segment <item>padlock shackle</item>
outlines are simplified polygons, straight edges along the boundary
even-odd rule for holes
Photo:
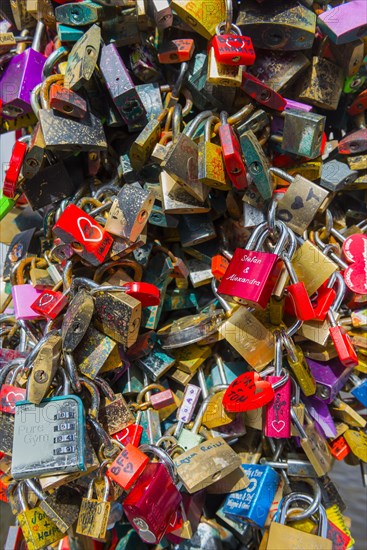
[[[82,385],[87,389],[91,396],[91,405],[88,411],[88,416],[92,417],[96,419],[98,418],[98,414],[100,406],[100,395],[98,390],[97,385],[88,378],[84,376],[79,376],[79,379]]]
[[[60,47],[52,52],[47,58],[42,70],[42,76],[43,80],[52,75],[53,69],[63,58],[68,56],[69,52],[64,46],[60,46]]]
[[[25,361],[23,358],[17,358],[12,360],[9,363],[0,369],[0,390],[6,379],[9,373],[20,366],[23,368]]]
[[[213,124],[219,122],[219,118],[215,115],[211,115],[207,120],[204,127],[204,140],[205,142],[209,142],[211,141],[212,133],[212,128]]]
[[[308,512],[308,517],[310,517],[317,509],[319,513],[319,519],[318,536],[323,538],[327,538],[328,522],[326,512],[324,506],[320,502],[316,506],[317,501],[316,499],[307,494],[295,492],[288,495],[283,499],[279,521],[281,524],[285,524],[286,520],[291,521],[291,518],[287,519],[287,514],[290,504],[293,502],[301,500],[311,505]],[[300,519],[299,516],[293,517],[293,521]],[[319,487],[320,495],[321,500],[321,491]],[[316,483],[315,486],[316,489]]]
[[[64,361],[64,365],[68,375],[69,381],[70,379],[71,386],[74,392],[79,393],[82,391],[82,388],[79,375],[77,369],[72,353],[66,352],[63,353]]]
[[[191,139],[192,139],[196,131],[199,127],[202,122],[213,115],[213,111],[207,110],[200,113],[188,124],[187,125],[182,133],[184,134]]]
[[[40,52],[42,39],[45,29],[45,24],[40,20],[38,20],[37,23],[33,37],[32,44],[31,48],[37,52]]]
[[[110,488],[110,483],[108,478],[105,474],[103,477],[104,483],[104,490],[102,500],[103,502],[107,502],[108,497]],[[86,496],[87,500],[91,500],[93,497],[93,493],[94,485],[96,481],[96,478],[93,478],[90,483],[88,487],[87,498]]]

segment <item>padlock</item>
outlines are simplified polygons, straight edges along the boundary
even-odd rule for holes
[[[15,197],[16,193],[17,183],[20,173],[27,148],[27,144],[23,142],[18,140],[14,145],[9,163],[9,167],[6,172],[3,184],[3,190],[2,188],[3,195],[11,199]]]
[[[155,382],[159,380],[173,365],[175,361],[175,359],[166,353],[160,346],[156,345],[152,351],[147,356],[140,359],[137,362],[138,367],[144,372]]]
[[[46,495],[34,481],[35,480],[27,479],[26,483],[28,486],[40,500],[40,507],[55,524],[61,532],[65,533],[77,521],[81,502],[82,499],[80,493],[72,487],[68,486],[62,486],[57,488],[52,494]]]
[[[280,438],[290,438],[291,432],[290,410],[291,408],[291,380],[282,374],[282,360],[283,340],[280,332],[274,332],[274,373],[270,376],[266,376],[265,380],[271,384],[274,390],[274,394],[271,401],[266,404],[265,411],[265,421],[264,432],[267,437]]]
[[[102,46],[99,66],[108,90],[116,107],[126,124],[130,124],[146,116],[146,111],[142,102],[137,92],[123,61],[120,56],[115,45],[113,43]]]
[[[52,544],[63,538],[63,534],[54,523],[39,506],[30,509],[26,500],[24,489],[24,483],[20,482],[18,486],[18,494],[21,510],[17,515],[17,519],[22,530],[24,538],[30,550],[37,550],[42,548],[46,545]]]
[[[19,373],[19,367],[15,366],[12,375],[11,379],[8,384],[4,382],[1,386],[0,393],[0,410],[4,413],[15,414],[15,403],[19,401],[24,400],[26,396],[26,389],[21,387],[22,386],[17,385],[17,378]],[[20,371],[22,368],[21,364]]]
[[[87,111],[87,103],[82,97],[71,90],[62,86],[56,82],[50,87],[49,101],[50,107],[61,113],[68,114],[66,115],[80,119],[85,118]]]
[[[349,378],[353,383],[353,387],[350,391],[353,396],[363,405],[366,406],[367,400],[367,384],[366,379],[361,380],[361,379],[354,374],[351,374]]]
[[[113,6],[107,6],[106,9],[101,9],[101,6],[91,1],[86,2],[72,2],[56,7],[55,12],[56,21],[67,25],[76,26],[83,26],[95,23],[112,17],[116,12]]]
[[[230,516],[235,516],[250,523],[259,527],[263,527],[276,492],[279,482],[279,476],[273,469],[266,465],[242,464],[242,468],[250,481],[250,485],[245,489],[228,495],[225,501],[223,509],[224,513]]]
[[[34,87],[41,83],[42,79],[42,72],[46,59],[44,55],[40,53],[41,42],[43,33],[45,26],[42,21],[38,21],[35,31],[31,47],[26,49],[24,52],[12,57],[3,74],[1,80],[1,85],[0,98],[2,101],[2,113],[8,117],[15,118],[32,112],[30,101],[30,94]]]
[[[32,309],[31,306],[34,302],[42,293],[42,291],[36,289],[30,284],[24,284],[20,285],[12,285],[12,293],[15,315],[16,319],[30,320],[39,319],[41,316]]]
[[[291,338],[286,331],[282,331],[283,341],[285,349],[287,353],[287,361],[292,370],[295,377],[304,395],[307,396],[314,395],[317,387],[315,379],[312,373],[308,362],[306,359],[300,346],[295,345]]]
[[[37,406],[27,401],[20,402],[16,405],[13,448],[12,475],[15,479],[22,479],[33,475],[44,476],[54,473],[64,473],[84,470],[84,441],[82,435],[85,429],[84,412],[80,398],[74,395],[67,396],[57,396],[45,399]],[[34,452],[24,453],[25,446]]]
[[[279,219],[286,223],[288,227],[301,236],[311,223],[316,214],[328,196],[329,192],[299,175],[295,177],[290,176],[284,172],[277,169],[271,168],[271,172],[279,175],[291,184],[284,195],[277,203],[277,215]]]
[[[276,222],[276,226],[279,231],[279,239],[277,244],[272,253],[257,251],[259,239],[262,243],[268,234],[269,230],[265,228],[268,223],[264,222],[253,233],[246,245],[245,249],[236,249],[232,259],[224,276],[218,288],[219,293],[229,296],[233,296],[236,301],[242,304],[251,304],[252,306],[265,308],[276,283],[282,266],[279,254],[283,249],[287,236],[286,228],[282,222]]]
[[[333,420],[330,412],[327,405],[316,397],[312,396],[310,397],[304,398],[304,403],[310,416],[314,421],[320,433],[326,438],[331,438],[337,436],[337,431]]]
[[[304,156],[313,159],[320,155],[322,146],[322,140],[325,123],[325,117],[315,113],[293,108],[287,108],[281,115],[284,120],[284,124],[282,136],[276,135],[271,136],[270,140],[275,143],[279,143],[282,151],[295,154],[299,156]],[[301,136],[308,135],[307,141]]]
[[[143,427],[135,422],[134,424],[130,424],[121,430],[112,435],[113,439],[126,446],[130,444],[136,447],[138,447],[140,443],[143,431]]]
[[[154,195],[142,189],[140,185],[137,183],[124,186],[114,201],[110,210],[105,226],[105,230],[119,237],[127,238],[132,241],[136,241],[142,232],[152,210],[154,202]]]
[[[176,12],[180,19],[186,23],[191,27],[199,34],[208,40],[215,34],[216,27],[220,22],[225,20],[226,12],[225,2],[221,0],[216,0],[208,6],[206,6],[204,0],[200,0],[195,3],[189,0],[174,0],[171,3],[171,8]]]
[[[344,434],[345,439],[350,448],[352,454],[357,457],[360,461],[366,462],[367,440],[366,435],[363,430],[348,429]]]
[[[331,550],[333,547],[332,541],[327,538],[327,527],[328,523],[326,513],[324,508],[320,503],[318,508],[319,516],[319,526],[318,535],[300,531],[291,527],[285,525],[290,504],[296,500],[304,501],[308,504],[312,504],[313,500],[308,494],[297,493],[291,493],[284,498],[281,510],[281,514],[278,522],[272,521],[270,527],[268,538],[266,546],[266,550],[274,550],[278,548],[280,543],[286,548],[293,548],[295,545],[300,546],[304,546],[311,549],[320,549]]]
[[[298,96],[300,100],[325,110],[336,110],[340,99],[343,87],[343,69],[331,61],[320,56],[313,56],[310,69],[308,68],[299,85],[299,89]]]
[[[31,308],[39,315],[41,315],[49,319],[54,319],[58,316],[68,303],[68,298],[63,293],[49,289],[50,290],[44,290],[31,305]]]
[[[169,524],[172,517],[179,505],[182,499],[181,495],[176,486],[176,475],[174,466],[169,456],[161,449],[148,445],[142,445],[139,449],[144,453],[151,453],[158,456],[162,461],[157,463],[150,462],[139,477],[136,483],[123,502],[123,509],[128,519],[143,541],[151,544],[159,542],[163,536]]]
[[[258,140],[252,130],[249,130],[241,134],[240,139],[241,146],[249,173],[262,198],[265,200],[270,199],[272,195],[272,185],[270,181],[269,170],[269,164]]]
[[[91,78],[95,68],[99,54],[101,42],[101,28],[97,25],[92,25],[76,42],[70,52],[68,59],[64,77],[64,86],[69,89],[76,90],[85,85]]]
[[[198,180],[198,147],[192,139],[196,128],[207,113],[204,112],[203,115],[199,115],[190,125],[189,130],[184,133],[178,133],[176,139],[174,137],[172,145],[160,166],[171,175],[176,182],[180,185],[190,194],[199,201],[204,202],[210,190]],[[178,103],[175,107],[173,118],[180,117],[181,109]]]
[[[242,190],[247,187],[246,169],[242,157],[242,153],[240,144],[234,130],[228,122],[228,116],[226,112],[222,111],[220,115],[219,137],[221,142],[224,164],[229,178],[236,189]]]
[[[69,205],[64,211],[53,228],[54,234],[59,237],[66,243],[71,243],[74,251],[88,261],[93,265],[97,265],[104,260],[113,242],[112,238],[94,219],[81,209],[74,205]]]
[[[50,331],[39,341],[37,351],[32,360],[32,369],[27,381],[27,390],[26,399],[32,403],[39,404],[46,396],[52,384],[59,365],[62,343],[61,337],[53,331]]]
[[[339,359],[344,366],[349,367],[355,367],[358,363],[358,359],[351,340],[345,328],[337,324],[334,314],[333,310],[331,307],[328,313],[328,317],[330,324],[329,331],[330,335],[335,347],[338,354]]]
[[[243,68],[241,65],[227,65],[218,61],[215,55],[215,51],[213,47],[210,47],[208,55],[208,64],[207,83],[217,86],[240,87],[242,82],[242,78]]]
[[[158,60],[161,64],[168,64],[189,61],[194,53],[195,45],[194,41],[190,38],[182,38],[169,41],[162,44],[159,49],[157,54]]]
[[[108,478],[104,475],[104,493],[102,499],[98,498],[94,499],[93,496],[94,479],[91,480],[88,489],[87,497],[82,499],[76,529],[76,533],[94,538],[105,539],[111,504],[107,501],[110,487]]]
[[[353,408],[336,397],[334,401],[330,406],[333,416],[338,419],[352,427],[358,427],[365,428],[367,421],[353,409]]]
[[[228,188],[227,178],[223,160],[221,147],[211,142],[212,126],[213,123],[220,120],[216,117],[212,116],[207,119],[204,130],[204,142],[200,142],[198,146],[198,180],[203,183],[211,187],[222,190],[227,190]]]
[[[84,376],[93,379],[101,373],[116,369],[120,367],[122,363],[117,343],[106,335],[100,332],[90,325],[85,334],[81,343],[75,350],[73,356],[78,369]]]
[[[173,460],[177,469],[177,473],[180,479],[189,493],[195,492],[206,487],[212,483],[221,479],[240,466],[241,462],[239,457],[221,437],[216,437],[190,449]]]
[[[133,445],[127,444],[120,454],[115,459],[107,471],[107,476],[119,485],[125,490],[128,490],[136,481],[142,473],[149,461],[149,457]]]
[[[307,49],[311,48],[314,40],[316,25],[316,15],[309,9],[302,5],[285,4],[284,6],[260,5],[256,2],[252,1],[242,10],[240,10],[236,22],[243,33],[251,37],[255,47],[273,50],[294,50]]]
[[[116,433],[124,428],[134,422],[134,417],[125,400],[121,393],[114,394],[110,391],[99,411],[98,417],[102,425],[109,434],[113,434]],[[97,378],[98,379],[93,381],[96,382],[100,388],[102,379]],[[106,386],[106,382],[103,383],[102,389]]]
[[[350,452],[350,448],[342,434],[340,436],[336,438],[331,442],[329,442],[329,445],[331,453],[336,459],[340,461],[344,459],[349,453]]]
[[[291,415],[292,421],[301,438],[301,445],[308,459],[314,468],[317,475],[320,476],[327,474],[330,470],[332,465],[332,456],[325,440],[316,429],[314,423],[305,409],[305,417],[306,423],[305,427],[302,426],[293,410],[291,410]]]
[[[214,47],[215,59],[220,63],[228,65],[244,65],[248,66],[254,63],[256,58],[251,39],[250,37],[241,36],[241,30],[235,25],[231,24],[229,33],[225,31],[226,24],[223,22],[216,27],[216,35],[209,41],[208,48]]]
[[[326,34],[334,44],[347,44],[361,37],[365,34],[367,26],[367,20],[366,15],[363,11],[363,4],[359,1],[358,3],[350,6],[342,5],[337,6],[325,11],[318,16],[317,22],[322,32]]]

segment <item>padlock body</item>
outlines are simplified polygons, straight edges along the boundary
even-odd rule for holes
[[[128,443],[123,450],[115,459],[110,467],[108,468],[107,473],[108,477],[121,486],[124,490],[128,490],[132,486],[142,473],[149,461],[149,457],[134,446]]]
[[[35,475],[41,477],[56,473],[59,474],[84,470],[84,448],[85,426],[84,411],[81,399],[73,394],[68,396],[60,396],[44,399],[37,405],[25,400],[16,404],[12,461],[12,475],[14,479],[22,479]]]
[[[289,378],[282,386],[275,390],[273,399],[266,405],[265,416],[265,427],[264,431],[266,437],[281,438],[290,438],[291,434],[291,421],[290,417],[291,397],[291,381]],[[266,380],[272,384],[279,381],[282,378],[278,376],[267,376]]]
[[[37,507],[21,512],[17,517],[29,550],[39,550],[58,541],[64,537],[64,534],[60,531],[56,525],[38,505]]]
[[[246,489],[232,493],[227,497],[223,509],[225,514],[236,516],[244,519],[248,522],[261,528],[263,527],[274,498],[279,482],[279,476],[271,467],[264,465],[242,464],[242,468],[250,481],[250,485]]]
[[[213,47],[214,49],[215,56],[218,62],[229,65],[244,65],[248,66],[254,64],[256,57],[251,38],[234,34],[223,34],[221,35],[215,35],[209,43],[209,47]]]
[[[24,284],[20,285],[12,285],[12,294],[14,307],[15,317],[18,321],[19,319],[26,320],[36,320],[40,318],[40,314],[35,312],[31,307],[35,300],[39,298],[42,293],[42,291],[36,289],[30,284]]]
[[[42,82],[42,72],[46,57],[42,54],[30,48],[20,54],[12,57],[1,78],[0,97],[3,103],[3,115],[14,117],[32,112],[30,101],[30,95],[35,86]]]
[[[15,414],[15,403],[22,400],[26,399],[26,389],[7,384],[2,384],[0,391],[0,411],[11,414]]]
[[[112,435],[112,438],[116,440],[124,445],[130,444],[138,447],[140,443],[141,437],[143,431],[143,427],[137,424],[130,424],[121,430]]]
[[[123,503],[123,509],[129,521],[144,542],[157,544],[163,536],[172,516],[176,510],[182,498],[179,492],[173,483],[171,477],[164,464],[160,463],[149,463],[126,498]]]
[[[338,393],[345,384],[350,374],[350,368],[343,365],[338,358],[333,359],[325,363],[323,363],[307,358],[306,359],[316,383],[316,397],[323,400],[325,403],[329,404],[334,400]]]
[[[251,251],[244,249],[236,249],[232,259],[218,288],[219,293],[234,297],[237,302],[259,307],[264,309],[269,301],[272,292],[276,283],[282,267],[282,263],[276,254],[269,253],[258,251]]]
[[[229,177],[232,183],[236,188],[241,190],[246,188],[247,186],[246,170],[242,158],[241,147],[237,137],[234,132],[233,128],[228,124],[221,124],[219,127],[219,135],[222,147],[222,152],[225,166]]]
[[[361,384],[355,387],[351,390],[351,392],[357,400],[365,406],[363,407],[367,407],[367,384],[365,379]]]
[[[31,305],[31,308],[38,314],[49,319],[55,319],[61,312],[68,303],[68,297],[63,295],[61,292],[54,291],[50,289],[51,290],[44,290]]]

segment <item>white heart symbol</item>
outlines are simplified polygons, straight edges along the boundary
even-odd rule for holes
[[[77,221],[78,227],[80,231],[82,237],[84,241],[89,242],[98,242],[102,239],[103,235],[101,229],[97,226],[92,223],[88,218],[84,217],[80,217]],[[93,228],[93,229],[98,231],[99,234],[98,238],[88,237],[84,232],[81,226],[81,221],[86,221],[89,227]]]
[[[54,296],[51,295],[47,293],[42,296],[41,297],[39,301],[39,306],[41,307],[46,305],[54,300]]]
[[[8,402],[11,407],[15,408],[15,402],[20,399],[23,399],[24,397],[25,396],[21,393],[9,392],[6,397],[6,398]],[[13,396],[13,399],[11,400],[10,401],[10,396]],[[18,396],[18,400],[17,398]]]
[[[272,427],[279,433],[285,426],[285,422],[282,420],[280,421],[273,421],[272,423]],[[276,425],[280,426],[278,429],[276,426]]]

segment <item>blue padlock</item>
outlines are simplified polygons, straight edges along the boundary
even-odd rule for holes
[[[243,519],[261,528],[264,526],[267,517],[280,481],[279,475],[270,467],[266,465],[252,464],[242,464],[242,467],[250,481],[250,483],[246,489],[231,494],[227,497],[223,507],[223,512],[227,515],[234,516],[238,519]]]

